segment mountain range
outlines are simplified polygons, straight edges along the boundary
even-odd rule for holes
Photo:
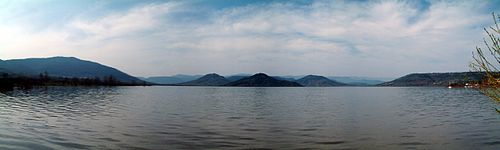
[[[334,81],[322,76],[313,75],[309,75],[302,78],[298,80],[294,80],[290,81],[290,78],[283,78],[275,76],[269,76],[263,73],[258,73],[254,75],[250,76],[233,76],[226,78],[215,73],[211,73],[203,76],[199,78],[191,81],[175,84],[173,85],[186,86],[233,86],[256,87],[287,87],[306,86],[311,87],[315,86],[319,87],[338,86],[346,86],[347,84]]]
[[[280,80],[269,76],[263,73],[258,73],[249,77],[246,77],[236,81],[226,84],[226,86],[230,86],[247,87],[299,87],[303,86],[295,82],[283,80]]]
[[[338,86],[346,86],[347,84],[335,81],[322,76],[313,75],[309,75],[295,81],[303,86],[310,87],[321,87]]]
[[[377,77],[366,77],[348,76],[329,76],[326,78],[333,80],[351,85],[360,86],[370,86],[380,84],[389,81],[393,80],[394,78],[381,77],[375,78]]]
[[[219,75],[214,73],[210,73],[212,74],[208,74],[201,77],[192,81],[185,82],[177,84],[177,85],[188,86],[220,86],[228,84],[231,81],[222,76]]]
[[[409,74],[391,81],[385,82],[381,79],[357,77],[334,77],[336,76],[325,77],[316,75],[298,76],[270,76],[260,73],[254,75],[240,74],[225,77],[214,73],[203,75],[187,75],[163,76],[144,78],[139,79],[117,69],[91,61],[82,60],[74,57],[52,57],[50,58],[34,58],[6,60],[0,60],[0,73],[4,74],[7,73],[14,76],[34,77],[38,77],[42,75],[47,75],[51,77],[89,79],[103,79],[111,77],[123,83],[143,83],[143,80],[153,83],[165,85],[194,86],[255,86],[259,87],[264,86],[338,86],[355,85],[400,86],[446,86],[452,84],[462,84],[470,82],[479,82],[485,77],[485,73],[479,72],[462,72],[440,73],[417,73]]]
[[[346,83],[330,79],[333,77],[327,77],[315,75],[299,76],[299,79],[294,79],[294,76],[270,76],[260,73],[252,76],[240,75],[225,77],[214,74],[205,75],[204,78],[193,79],[193,82],[186,82],[177,85],[206,86],[297,86],[294,84],[283,84],[275,82],[274,80],[291,82],[299,84],[300,86],[311,87],[348,86],[447,86],[451,84],[464,84],[470,82],[479,82],[484,78],[485,74],[480,72],[453,72],[451,73],[417,73],[406,75],[391,81],[385,82],[378,80],[367,79],[352,77],[336,77],[344,80],[342,81],[352,81],[347,83]],[[218,81],[217,84],[210,83],[206,83],[203,81]],[[212,77],[216,77],[216,79],[209,79]],[[360,81],[365,80],[362,82],[353,82],[356,81]],[[268,85],[264,84],[269,81]]]
[[[49,58],[36,58],[20,59],[6,60],[0,61],[0,71],[5,72],[11,74],[30,77],[37,77],[41,74],[48,74],[49,76],[58,77],[81,78],[95,78],[97,77],[101,79],[112,77],[121,82],[126,83],[140,83],[145,82],[137,78],[127,74],[114,68],[107,66],[94,62],[83,60],[73,57],[53,57]]]
[[[139,79],[153,83],[162,84],[177,84],[194,80],[199,78],[203,76],[201,75],[188,75],[178,74],[180,75],[168,76],[160,76],[150,77],[144,78],[146,77],[140,77]]]
[[[380,78],[366,77],[344,76],[327,76],[328,79],[338,82],[356,86],[371,86],[383,83],[391,80],[395,78]],[[158,76],[154,77],[140,78],[141,79],[152,83],[165,84],[177,84],[185,82],[194,80],[203,76],[201,75],[175,75],[171,76]],[[296,81],[306,76],[305,74],[301,76],[271,76],[277,79],[291,81]],[[225,76],[226,79],[233,81],[239,80],[243,78],[251,76],[250,74],[238,74],[234,75]]]

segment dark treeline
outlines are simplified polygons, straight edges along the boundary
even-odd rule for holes
[[[43,73],[36,77],[32,77],[16,75],[12,75],[7,73],[0,73],[0,90],[7,91],[16,88],[24,89],[28,89],[39,86],[128,86],[149,85],[145,82],[139,83],[126,83],[118,81],[114,76],[108,76],[101,78],[97,77],[91,78],[78,78],[74,77],[70,78],[66,77],[50,77],[47,73]]]

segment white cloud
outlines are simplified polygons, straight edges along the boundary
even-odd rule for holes
[[[75,20],[69,24],[69,28],[73,28],[90,36],[99,40],[114,37],[118,37],[128,35],[136,32],[140,32],[146,30],[153,30],[161,24],[159,17],[169,12],[169,11],[174,5],[170,3],[154,5],[149,5],[137,8],[134,8],[127,12],[123,13],[112,14],[96,20],[87,20],[79,19]]]
[[[204,20],[179,21],[189,19],[189,14],[178,15],[184,10],[190,8],[181,2],[138,6],[125,11],[115,12],[96,18],[75,18],[61,28],[50,28],[44,31],[29,32],[21,27],[0,26],[0,31],[7,34],[0,35],[0,48],[5,49],[0,54],[1,58],[29,57],[53,55],[72,55],[105,63],[119,68],[136,75],[154,75],[184,73],[197,74],[211,72],[218,72],[222,74],[264,72],[275,74],[302,74],[396,76],[411,72],[444,71],[466,71],[471,52],[476,45],[480,44],[482,33],[481,27],[490,23],[491,16],[483,11],[488,3],[487,1],[463,2],[435,1],[426,9],[416,8],[413,4],[403,1],[351,2],[325,1],[317,1],[310,5],[299,5],[288,3],[278,3],[250,5],[210,11],[203,9],[192,11],[209,17]]]
[[[52,54],[61,53],[61,44],[67,36],[67,34],[63,32],[51,31],[50,30],[35,32],[28,32],[19,27],[1,26],[0,27],[0,45],[1,52],[0,53],[0,57],[14,58],[35,57],[44,57],[49,56]],[[47,49],[48,46],[51,49]]]

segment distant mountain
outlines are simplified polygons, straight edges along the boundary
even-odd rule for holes
[[[274,78],[280,80],[290,81],[294,82],[297,80],[294,78],[289,77],[277,76],[271,76]]]
[[[350,85],[361,86],[367,86],[380,84],[395,79],[393,78],[385,78],[367,77],[347,76],[329,76],[325,78],[327,78],[331,80]],[[306,76],[304,75],[287,75],[283,76],[272,76],[272,77],[280,80],[295,81],[304,77]],[[231,81],[235,81],[246,77],[249,77],[251,75],[241,74],[237,74],[239,75],[228,76],[227,79]]]
[[[293,79],[297,80],[306,76],[307,75],[284,75],[279,77],[286,78]]]
[[[246,77],[236,81],[226,84],[226,86],[231,86],[250,87],[300,87],[303,85],[297,84],[299,83],[289,81],[281,80],[276,79],[267,75],[263,73],[259,73],[248,77]]]
[[[330,76],[326,78],[351,85],[365,86],[366,85],[375,85],[383,83],[391,80],[395,78],[389,79],[391,78],[382,78],[364,77],[346,76]]]
[[[229,83],[230,81],[224,77],[214,73],[210,74],[208,74],[195,80],[177,84],[177,85],[190,86],[221,86]]]
[[[172,76],[159,76],[155,77],[141,78],[142,79],[149,82],[161,84],[176,84],[191,81],[199,78],[203,76],[201,75],[176,75]]]
[[[254,74],[242,73],[237,73],[239,74],[234,74],[229,76],[243,76],[248,77],[253,75]],[[227,78],[227,77],[226,76],[226,78]]]
[[[230,76],[226,78],[232,82],[235,81],[248,77],[252,76],[250,75],[232,75],[234,76]],[[272,77],[279,80],[291,81],[295,81],[296,79],[290,77],[274,76],[270,76]]]
[[[347,84],[334,81],[322,76],[312,75],[308,75],[296,81],[298,83],[302,85],[302,86],[311,87],[322,87],[339,86],[346,86]]]
[[[479,72],[458,72],[454,73],[417,73],[406,75],[392,81],[379,84],[382,86],[447,86],[450,84],[463,84],[467,82],[479,82],[485,77],[485,73]]]
[[[121,82],[128,83],[140,83],[144,81],[129,75],[116,69],[90,61],[81,60],[77,58],[71,57],[53,57],[51,58],[34,58],[22,59],[6,60],[0,61],[0,68],[7,70],[11,73],[26,76],[37,76],[42,73],[48,73],[49,76],[58,77],[65,77],[88,78],[93,78],[98,77],[102,79],[107,77],[112,76],[117,80]]]
[[[235,81],[245,78],[250,76],[252,75],[247,76],[239,75],[234,75],[232,76],[228,76],[227,79],[232,82]]]
[[[369,77],[349,76],[327,76],[328,79],[339,82],[344,83],[350,85],[366,86],[367,85],[375,85],[389,81],[394,79],[396,78],[380,77]],[[305,77],[305,75],[286,75],[284,76],[280,76],[278,77],[289,81],[295,81],[301,78]]]

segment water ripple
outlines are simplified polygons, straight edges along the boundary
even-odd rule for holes
[[[365,88],[353,87],[331,88],[236,88],[202,87],[51,87],[24,91],[15,91],[0,95],[0,149],[477,149],[500,149],[500,117],[493,111],[488,111],[496,104],[476,91],[467,89],[425,88]]]

